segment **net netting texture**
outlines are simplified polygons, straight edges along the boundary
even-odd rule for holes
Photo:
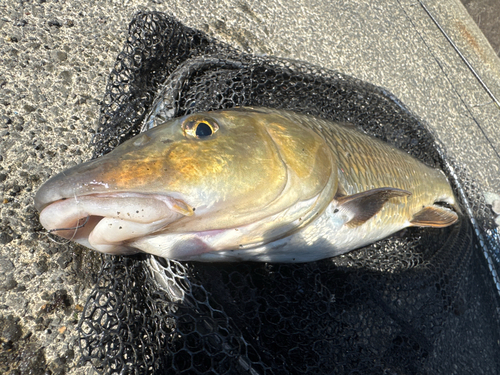
[[[410,229],[365,248],[335,258],[304,264],[260,264],[255,263],[217,264],[183,263],[146,256],[122,257],[105,256],[98,284],[87,303],[79,327],[83,359],[92,363],[98,372],[109,374],[421,374],[500,374],[500,339],[499,296],[494,278],[498,265],[498,236],[489,207],[485,205],[480,188],[467,178],[466,171],[457,169],[442,153],[425,127],[389,92],[348,76],[298,62],[244,54],[183,25],[167,15],[154,13],[138,13],[130,25],[129,36],[111,74],[102,110],[99,133],[94,140],[95,156],[106,153],[128,138],[169,118],[195,112],[246,105],[282,108],[354,124],[360,129],[404,149],[427,164],[444,168],[462,193],[463,208],[473,214],[475,226],[466,215],[457,225],[443,229]]]

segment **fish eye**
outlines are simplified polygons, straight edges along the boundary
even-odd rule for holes
[[[211,126],[208,124],[204,122],[200,122],[196,128],[196,136],[200,138],[201,137],[209,136],[213,134],[213,130]]]
[[[195,119],[191,118],[185,121],[182,125],[184,135],[189,136],[194,138],[203,139],[212,136],[219,128],[216,122],[211,119],[203,118],[199,118]]]

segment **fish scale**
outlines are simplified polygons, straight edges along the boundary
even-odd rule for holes
[[[398,150],[376,139],[365,136],[353,129],[345,128],[338,131],[338,139],[337,154],[339,166],[339,183],[348,195],[359,193],[367,190],[385,187],[391,187],[411,191],[412,195],[406,198],[396,198],[403,201],[403,216],[410,216],[410,212],[415,212],[422,206],[422,202],[428,202],[450,193],[450,187],[442,172],[426,166]],[[387,221],[393,214],[392,206],[386,205],[379,214],[382,218],[386,213]],[[433,180],[432,189],[425,181]],[[348,151],[351,157],[345,156]],[[352,173],[345,173],[341,171],[349,171]],[[357,147],[358,151],[354,152]]]
[[[345,180],[341,184],[348,194],[355,194],[366,190],[391,186],[399,189],[412,191],[412,200],[417,200],[419,196],[428,199],[432,196],[437,196],[450,194],[450,187],[444,173],[436,169],[429,167],[402,151],[389,144],[362,133],[349,124],[341,124],[305,115],[279,110],[268,109],[268,113],[275,113],[287,118],[313,130],[324,138],[338,159],[339,180]],[[423,178],[426,174],[436,179],[433,183],[434,189],[430,192],[425,178]],[[341,172],[349,170],[354,173]]]

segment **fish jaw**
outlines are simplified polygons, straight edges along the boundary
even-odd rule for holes
[[[139,237],[149,235],[186,216],[192,215],[183,202],[165,195],[153,195],[134,193],[113,193],[111,194],[96,194],[58,200],[46,206],[40,213],[40,222],[50,232],[62,237],[79,243],[87,247],[104,253],[117,254],[128,254],[140,251],[128,245],[132,241]]]

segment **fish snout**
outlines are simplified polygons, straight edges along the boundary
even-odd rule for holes
[[[185,216],[193,216],[193,209],[183,201],[165,194],[156,194],[145,189],[122,189],[120,184],[116,184],[110,163],[97,159],[69,169],[53,177],[40,187],[35,196],[35,207],[40,213],[40,222],[50,232],[64,238],[72,240],[92,249],[107,253],[128,253],[138,251],[127,247],[127,243],[136,238],[150,234]]]
[[[87,194],[105,192],[109,187],[107,183],[99,179],[99,173],[96,173],[95,164],[95,160],[92,160],[64,171],[51,178],[42,185],[38,190],[34,198],[35,208],[40,212],[47,206],[52,203],[57,201],[76,197],[80,195]]]

